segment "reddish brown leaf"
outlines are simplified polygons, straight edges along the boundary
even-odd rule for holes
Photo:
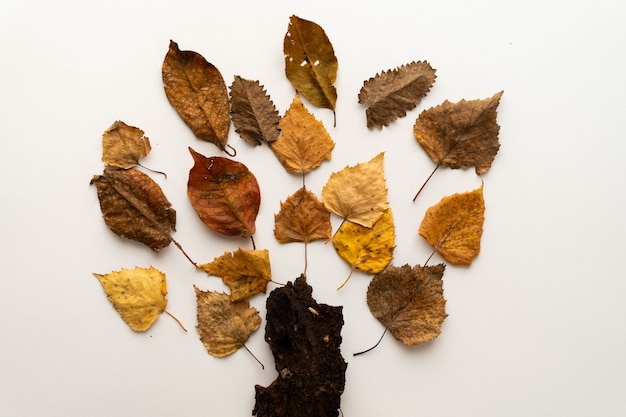
[[[231,116],[237,133],[248,143],[252,145],[260,145],[263,143],[270,143],[276,140],[280,133],[278,126],[281,118],[273,103],[259,82],[245,79],[236,75],[230,88],[231,102]]]
[[[281,203],[281,209],[279,213],[275,215],[275,228],[274,233],[277,240],[282,243],[295,242],[303,242],[307,243],[319,239],[326,239],[330,238],[332,229],[330,218],[330,212],[325,208],[323,203],[318,200],[316,196],[304,187],[302,187],[292,195],[283,203]]]
[[[188,196],[192,205],[205,225],[219,233],[230,236],[250,237],[255,231],[255,222],[260,204],[260,191],[256,178],[244,164],[222,157],[206,157],[189,148],[195,164],[189,172],[188,187]]]

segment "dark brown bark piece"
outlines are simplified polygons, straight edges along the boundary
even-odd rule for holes
[[[319,304],[312,298],[312,289],[301,275],[294,283],[288,282],[286,286],[273,290],[267,301],[267,320],[265,337],[273,353],[278,376],[269,387],[256,386],[256,403],[252,414],[258,417],[335,417],[339,415],[340,401],[345,385],[345,375],[347,364],[340,353],[340,346],[342,339],[340,332],[343,325],[342,307]]]

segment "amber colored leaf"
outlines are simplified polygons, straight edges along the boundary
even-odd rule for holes
[[[153,267],[147,268],[136,267],[132,270],[124,269],[106,274],[94,274],[101,284],[108,298],[123,320],[135,331],[139,332],[147,330],[165,309],[167,305],[166,294],[166,278],[165,274]]]
[[[425,238],[446,261],[456,265],[470,265],[475,257],[479,254],[481,237],[483,231],[484,211],[483,186],[475,190],[444,197],[441,201],[427,210],[419,229],[419,235]]]
[[[215,66],[205,60],[203,56],[193,51],[180,51],[175,41],[170,41],[169,49],[162,66],[162,77],[167,98],[171,104],[183,120],[198,138],[213,143],[223,151],[227,142],[230,125],[229,100],[227,88],[220,72]]]
[[[367,128],[381,128],[388,125],[398,118],[405,116],[407,111],[416,107],[430,90],[436,78],[435,71],[428,62],[420,61],[398,67],[392,70],[385,71],[364,82],[358,96],[359,103],[368,105],[366,112]]]
[[[290,107],[280,123],[281,136],[274,142],[270,144],[272,150],[288,172],[297,173],[306,173],[320,166],[323,161],[331,159],[331,152],[335,145],[325,127],[303,105],[298,95],[296,95]]]
[[[386,182],[384,176],[384,154],[382,152],[369,161],[352,167],[347,167],[338,172],[333,173],[322,190],[322,199],[327,209],[348,221],[370,228],[381,216],[388,207]]]
[[[103,133],[102,140],[102,159],[105,166],[126,169],[135,167],[140,159],[147,156],[151,149],[151,146],[148,138],[144,136],[144,132],[139,128],[128,125],[121,121],[116,121]]]
[[[282,243],[297,242],[302,242],[307,243],[316,240],[330,238],[332,229],[330,218],[330,212],[325,208],[323,203],[317,199],[315,195],[304,187],[302,187],[281,204],[281,209],[279,213],[275,215],[275,228],[274,233],[277,240]]]
[[[490,98],[481,100],[461,101],[457,103],[451,103],[447,100],[442,104],[424,111],[419,116],[414,126],[414,136],[425,151],[436,164],[447,166],[454,169],[461,168],[475,167],[476,173],[480,175],[488,171],[500,146],[498,138],[499,128],[496,119],[498,105],[503,92],[499,92]]]
[[[440,265],[426,267],[405,265],[400,267],[390,266],[375,276],[368,287],[367,296],[367,304],[372,313],[392,334],[396,339],[407,345],[412,346],[431,340],[439,335],[441,325],[447,316],[445,309],[446,301],[443,296],[443,288],[442,277],[446,266]]]
[[[114,169],[105,169],[102,175],[93,177],[90,183],[96,185],[101,209],[105,222],[112,231],[122,237],[140,242],[146,245],[156,252],[169,245],[172,240],[169,230],[175,230],[176,213],[162,191],[158,184],[147,175],[135,169],[124,170]]]
[[[358,269],[370,274],[375,274],[380,272],[385,269],[392,259],[395,246],[395,230],[393,216],[390,208],[388,208],[372,227],[368,228],[352,222],[346,222],[341,226],[333,239],[333,244],[337,254],[349,264],[351,265],[352,271]],[[349,278],[338,288],[340,289],[345,285]]]
[[[267,285],[271,280],[271,271],[268,250],[253,250],[239,249],[233,253],[226,252],[221,256],[216,258],[211,262],[197,267],[210,275],[221,277],[223,281],[231,290],[230,300],[234,302],[246,299],[261,292],[266,293]]]
[[[246,301],[231,302],[228,294],[211,291],[202,291],[194,286],[197,302],[197,329],[201,340],[210,355],[217,357],[223,357],[233,353],[243,346],[251,334],[261,326],[261,318],[257,310]]]
[[[291,16],[284,42],[285,68],[286,76],[296,90],[301,93],[315,106],[335,110],[337,93],[333,84],[336,80],[338,67],[338,62],[332,45],[323,29],[316,23],[295,16]]]
[[[195,164],[189,172],[188,187],[188,196],[192,205],[205,225],[219,233],[230,236],[236,236],[249,237],[255,233],[255,221],[260,207],[260,190],[256,178],[244,164],[224,157],[206,157],[189,148]]]
[[[245,79],[239,76],[235,76],[230,88],[231,106],[231,115],[236,132],[248,143],[252,145],[260,145],[263,143],[270,143],[276,140],[280,133],[278,126],[281,118],[269,96],[259,82]]]

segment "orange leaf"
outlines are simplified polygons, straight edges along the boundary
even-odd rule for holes
[[[141,129],[128,125],[121,121],[115,121],[104,133],[102,139],[102,145],[103,149],[102,158],[105,166],[127,169],[133,168],[138,164],[138,160],[147,156],[151,149],[149,140]]]
[[[316,196],[304,187],[302,187],[281,204],[281,209],[279,213],[275,215],[275,228],[274,233],[277,240],[282,243],[295,242],[303,242],[307,243],[314,240],[330,238],[332,229],[330,218],[330,213],[316,197]]]

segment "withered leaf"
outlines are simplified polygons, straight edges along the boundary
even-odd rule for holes
[[[426,239],[446,261],[456,265],[470,265],[480,251],[480,243],[483,230],[484,216],[483,186],[475,190],[444,197],[441,201],[427,210],[419,229],[419,235]]]
[[[341,397],[344,390],[347,365],[342,356],[340,349],[343,320],[342,308],[318,303],[312,298],[312,289],[301,276],[294,283],[288,282],[286,286],[272,291],[267,300],[267,311],[265,339],[269,344],[273,354],[278,377],[268,387],[256,386],[256,402],[252,414],[258,417],[303,417],[338,416]]]
[[[124,269],[106,274],[93,274],[100,282],[108,298],[115,309],[132,330],[139,332],[146,331],[167,307],[166,292],[166,275],[154,267],[146,268],[136,267],[132,270]]]
[[[135,169],[124,170],[114,169],[105,169],[102,175],[93,177],[90,183],[96,185],[101,209],[105,222],[112,231],[122,237],[140,242],[146,245],[156,252],[169,245],[172,240],[169,230],[175,230],[176,213],[162,191],[158,184],[147,175]]]
[[[371,312],[392,334],[396,339],[407,345],[412,346],[431,340],[439,335],[441,324],[447,316],[445,308],[446,301],[443,296],[443,290],[442,277],[446,266],[440,265],[426,267],[405,265],[400,267],[390,266],[375,276],[368,287],[367,296],[367,303]]]
[[[302,242],[307,243],[316,240],[330,238],[332,229],[330,218],[330,213],[318,199],[314,194],[304,187],[302,187],[281,204],[281,209],[279,213],[275,215],[275,226],[274,233],[277,240],[282,243],[297,242]]]
[[[203,291],[194,286],[197,302],[197,329],[201,340],[210,355],[217,357],[227,356],[235,352],[245,344],[251,334],[260,327],[261,318],[257,310],[246,301],[231,302],[228,294],[211,291]]]
[[[226,252],[221,256],[206,264],[198,265],[198,268],[210,275],[221,277],[223,281],[231,290],[230,300],[233,302],[243,300],[259,293],[265,293],[269,282],[271,281],[271,271],[268,250],[253,250],[239,249],[233,253]]]
[[[288,172],[297,173],[306,173],[320,166],[323,161],[331,159],[331,152],[335,145],[328,132],[320,121],[316,119],[303,105],[298,95],[296,94],[290,107],[280,123],[281,136],[274,142],[270,144],[272,150]]]
[[[337,93],[333,84],[336,80],[338,67],[338,62],[333,47],[324,31],[318,24],[295,16],[290,17],[287,33],[284,38],[285,72],[288,79],[296,90],[301,93],[315,106],[335,110]]]
[[[162,66],[162,77],[167,98],[171,104],[183,120],[198,138],[212,143],[224,150],[227,142],[230,125],[229,102],[227,87],[219,70],[201,55],[193,51],[180,51],[175,41],[170,41],[169,49]]]
[[[358,96],[359,103],[368,105],[366,112],[367,127],[380,129],[398,118],[405,116],[407,111],[416,107],[430,90],[436,78],[435,71],[428,62],[423,61],[415,62],[398,67],[392,70],[385,71],[364,82]]]
[[[256,178],[244,164],[224,157],[206,157],[189,148],[195,164],[189,172],[188,187],[188,196],[192,205],[205,225],[219,233],[230,236],[236,236],[249,237],[255,233],[255,222],[260,206],[260,190]]]
[[[424,111],[419,116],[414,126],[414,136],[425,151],[436,164],[447,166],[454,169],[461,168],[475,167],[476,173],[480,175],[488,171],[500,146],[498,138],[499,128],[496,119],[498,105],[503,92],[501,91],[490,98],[470,101],[462,100],[457,103],[451,103],[447,100],[442,104]]]
[[[371,227],[381,216],[388,207],[386,182],[384,176],[384,154],[382,152],[369,161],[352,167],[347,167],[338,172],[333,173],[322,190],[322,199],[325,207],[342,218],[366,227]]]
[[[135,167],[140,159],[147,156],[151,149],[151,146],[148,138],[144,136],[143,130],[129,125],[121,121],[116,121],[103,133],[102,140],[102,159],[105,166],[125,169],[129,169]]]
[[[377,220],[371,228],[368,228],[352,222],[346,222],[341,226],[333,239],[333,245],[339,256],[352,266],[352,271],[359,269],[370,274],[375,274],[381,272],[392,261],[395,244],[395,230],[392,212],[388,207],[379,220]],[[338,289],[340,289],[348,282],[349,276]]]
[[[236,132],[248,143],[252,145],[260,145],[263,143],[270,143],[276,140],[280,133],[278,126],[281,118],[269,96],[259,82],[245,79],[236,75],[230,88],[231,106],[231,115]]]

